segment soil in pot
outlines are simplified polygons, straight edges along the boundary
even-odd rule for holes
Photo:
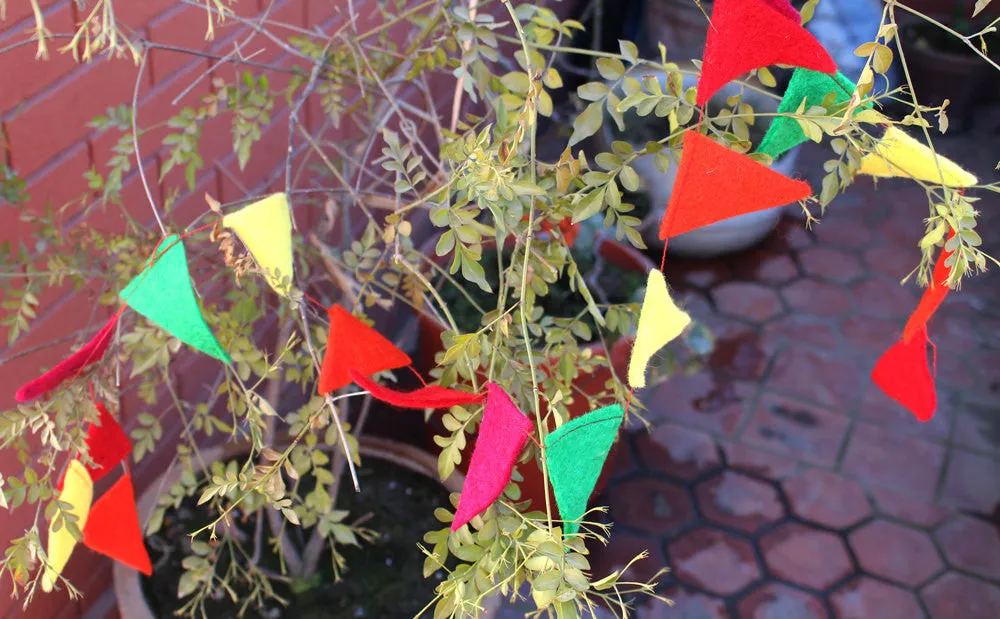
[[[272,619],[283,618],[306,619],[411,619],[433,598],[433,589],[445,576],[442,570],[427,579],[423,579],[424,556],[416,546],[426,532],[443,526],[433,517],[434,509],[448,503],[448,491],[436,481],[387,461],[369,457],[358,471],[363,492],[344,491],[339,495],[337,508],[350,511],[350,519],[370,516],[363,526],[379,533],[378,540],[359,546],[337,546],[347,565],[340,582],[335,582],[331,554],[328,550],[319,562],[320,569],[311,588],[293,591],[289,585],[274,581],[276,593],[290,602],[286,608],[274,603],[264,610],[249,607],[243,619]],[[149,539],[150,554],[154,565],[153,577],[142,577],[142,590],[155,617],[169,618],[185,601],[177,599],[178,582],[184,571],[181,565],[182,558],[190,553],[188,534],[213,518],[205,506],[196,506],[196,497],[183,502],[179,510],[168,511],[161,531]],[[237,619],[239,607],[225,597],[205,604],[211,619]],[[260,565],[274,572],[279,570],[278,560],[265,543]],[[238,516],[234,519],[243,530],[252,533],[256,524],[252,515],[245,523]],[[249,592],[237,585],[234,590],[242,601]],[[271,537],[265,521],[265,539]],[[224,573],[226,565],[221,565],[217,573]]]

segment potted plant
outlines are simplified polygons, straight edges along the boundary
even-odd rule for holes
[[[970,0],[954,0],[950,5],[950,14],[933,23],[928,19],[916,19],[901,27],[897,45],[906,58],[910,77],[911,90],[921,105],[939,107],[948,99],[947,113],[958,121],[951,125],[961,132],[970,128],[977,108],[982,102],[981,90],[989,81],[991,69],[979,47],[979,39],[983,34],[973,21],[974,2]]]
[[[698,126],[694,93],[683,86],[687,69],[641,58],[629,41],[594,61],[602,77],[575,90],[570,141],[557,159],[539,158],[537,128],[564,82],[550,54],[594,55],[562,44],[580,25],[536,4],[390,3],[365,16],[348,3],[346,21],[296,26],[268,10],[249,18],[218,2],[188,7],[214,37],[225,23],[239,26],[235,53],[194,49],[141,39],[141,26],[117,23],[111,0],[103,0],[68,33],[64,51],[87,63],[103,56],[132,58],[137,69],[131,97],[92,121],[80,152],[111,151],[80,180],[80,199],[62,209],[44,210],[25,204],[17,163],[30,160],[15,139],[4,171],[3,200],[19,203],[34,242],[0,246],[5,282],[2,322],[14,351],[2,358],[3,368],[38,370],[0,417],[0,456],[19,465],[0,478],[0,506],[24,515],[25,526],[12,527],[0,567],[30,614],[61,595],[80,595],[70,557],[86,572],[100,553],[148,574],[145,589],[127,568],[115,571],[123,619],[147,609],[190,616],[272,616],[286,606],[301,614],[343,606],[357,613],[360,600],[390,603],[366,609],[446,618],[483,617],[496,599],[529,595],[539,616],[577,618],[605,605],[624,618],[642,595],[660,599],[656,579],[639,583],[591,569],[588,546],[612,535],[584,484],[560,498],[585,469],[595,482],[626,416],[641,410],[638,379],[624,384],[619,367],[636,320],[638,288],[624,273],[649,268],[644,304],[672,320],[649,340],[678,338],[691,321],[671,300],[665,280],[625,245],[642,247],[640,221],[624,194],[639,189],[638,159],[678,154],[689,139],[746,165],[753,108],[709,111]],[[813,107],[795,115],[816,141],[832,138],[820,200],[825,205],[847,186],[879,144],[865,120]],[[924,273],[951,227],[955,282],[987,259],[978,248],[972,198],[924,181],[933,209],[922,245]],[[427,479],[427,454],[404,454],[381,441],[369,404],[374,398],[409,408],[392,412],[422,422],[421,409],[441,409],[434,482]],[[144,118],[164,89],[143,100],[142,89],[161,51],[213,58],[212,79],[181,72],[191,104],[163,119]],[[619,140],[595,155],[570,150],[611,119],[623,130],[630,105],[667,118],[667,125],[642,146]],[[407,318],[423,312],[440,318],[422,345],[435,352],[432,362],[414,368],[404,336],[415,332]],[[386,561],[389,537],[406,547],[406,578],[388,581],[370,560]],[[35,33],[14,45],[54,53],[45,11],[34,11]],[[421,579],[430,580],[420,609],[391,605]],[[605,230],[573,241],[572,224],[595,221]],[[614,404],[582,423],[576,406],[597,407],[608,397]],[[669,88],[641,83],[630,75],[659,71]],[[400,508],[385,495],[409,489],[417,501]],[[465,302],[483,310],[480,318],[458,325]],[[278,48],[259,55],[247,51],[258,36]],[[422,252],[430,228],[435,232],[434,252]],[[393,382],[427,382],[410,393]],[[607,282],[601,263],[622,269]],[[479,503],[458,517],[470,495]],[[156,153],[158,176],[144,153]]]

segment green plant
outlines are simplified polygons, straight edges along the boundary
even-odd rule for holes
[[[275,23],[241,18],[220,0],[205,1],[210,37],[216,24],[229,19],[265,32],[296,60],[292,68],[220,57],[239,66],[238,78],[213,82],[211,95],[167,121],[165,170],[184,169],[183,179],[167,196],[192,188],[203,162],[200,140],[207,121],[228,117],[240,168],[248,164],[276,108],[288,106],[289,140],[284,189],[298,209],[318,212],[321,224],[295,234],[297,288],[287,300],[272,297],[236,238],[212,222],[258,196],[220,205],[212,196],[197,221],[178,221],[167,204],[149,203],[158,226],[148,228],[121,205],[121,181],[136,164],[138,138],[159,127],[137,127],[135,110],[123,103],[91,126],[122,134],[107,165],[87,173],[85,185],[127,216],[125,232],[109,234],[83,223],[64,231],[61,209],[22,215],[34,224],[43,262],[27,249],[3,247],[6,325],[12,343],[31,328],[41,289],[68,284],[98,288],[102,305],[112,306],[166,231],[185,233],[193,261],[208,265],[196,277],[208,323],[232,358],[198,395],[181,394],[176,361],[188,354],[173,337],[142,320],[125,323],[107,363],[40,400],[0,415],[0,448],[16,454],[25,470],[3,478],[3,502],[35,514],[29,528],[12,536],[0,567],[28,605],[36,593],[46,557],[41,530],[63,507],[56,499],[56,476],[68,455],[86,451],[85,428],[98,417],[91,398],[115,405],[127,387],[145,407],[132,434],[136,461],[167,447],[163,422],[177,416],[184,423],[171,465],[182,469],[180,481],[163,490],[146,531],[157,532],[169,511],[192,499],[211,517],[192,534],[179,587],[181,615],[206,616],[206,603],[227,594],[253,607],[277,596],[275,583],[314,586],[319,562],[327,552],[338,578],[354,578],[340,551],[377,535],[338,510],[338,497],[353,491],[345,480],[357,463],[357,438],[367,420],[368,393],[347,388],[333,397],[307,396],[294,406],[280,404],[287,393],[315,394],[319,354],[327,346],[326,316],[305,295],[342,303],[361,316],[370,308],[433,308],[448,326],[433,378],[440,385],[482,388],[482,376],[503,386],[538,428],[519,461],[539,463],[546,481],[543,435],[570,418],[570,405],[582,399],[590,406],[630,399],[621,377],[613,376],[598,393],[580,393],[576,383],[609,361],[586,345],[594,327],[604,339],[630,333],[636,305],[599,303],[559,224],[598,218],[618,239],[641,246],[637,217],[622,196],[639,188],[633,161],[651,156],[666,167],[697,119],[694,88],[683,88],[683,74],[698,74],[669,61],[664,48],[658,61],[640,58],[634,44],[622,40],[619,54],[577,49],[562,44],[580,25],[538,5],[502,3],[502,19],[457,3],[432,1],[382,4],[383,24],[362,31],[352,18],[334,33],[275,34]],[[527,586],[540,615],[574,618],[598,604],[627,616],[635,594],[659,597],[655,582],[628,582],[621,572],[593,574],[585,541],[607,539],[611,528],[588,515],[582,536],[566,537],[553,505],[522,502],[518,468],[502,498],[469,525],[450,533],[451,504],[434,511],[443,528],[426,532],[424,575],[447,569],[425,609],[436,618],[477,616],[489,595],[515,596]],[[831,137],[819,204],[821,213],[852,181],[874,141],[867,124],[892,122],[873,111],[853,112],[866,103],[902,98],[902,91],[876,92],[874,79],[895,61],[888,44],[896,34],[895,3],[888,3],[876,39],[857,50],[868,61],[857,89],[846,105],[828,101],[790,114],[815,143]],[[987,266],[988,257],[979,249],[974,196],[921,181],[929,206],[918,277],[926,285],[936,251],[950,229],[958,232],[945,246],[957,252],[950,285]],[[602,78],[577,88],[570,143],[558,160],[542,161],[537,154],[539,117],[554,114],[553,92],[564,86],[552,59],[559,53],[590,56]],[[115,19],[112,0],[97,0],[64,49],[87,61],[102,54],[131,54],[141,68],[158,45],[126,34]],[[737,94],[701,121],[704,130],[743,153],[751,151],[750,128],[761,116]],[[611,120],[622,130],[628,112],[663,119],[663,133],[639,146],[620,141],[591,157],[571,150]],[[483,415],[482,406],[459,406],[444,414],[439,474],[446,479],[460,463]],[[474,331],[461,329],[445,296],[430,284],[441,277],[464,298],[481,289],[491,301]],[[238,462],[203,461],[201,446],[218,435],[248,442],[248,455]],[[577,292],[582,311],[556,318],[546,311],[545,298],[556,281]],[[414,229],[426,217],[441,233],[435,253],[448,258],[444,267],[415,249]],[[929,142],[932,116],[946,129],[944,110],[916,105],[898,124],[920,126]],[[455,75],[453,106],[443,110],[434,103],[432,78]],[[329,122],[313,133],[299,116],[309,97],[318,98]],[[54,42],[34,1],[39,56]],[[324,132],[349,120],[359,130],[354,139],[333,139]],[[4,166],[3,197],[19,195],[24,185]],[[364,233],[338,241],[331,230],[349,229],[360,218]],[[263,523],[248,533],[238,527],[237,513]],[[266,546],[279,558],[277,569],[257,561]],[[646,69],[666,73],[666,86],[640,75]],[[288,75],[288,87],[274,88],[268,75]],[[766,68],[754,73],[764,86],[775,84]],[[512,253],[486,251],[513,240]],[[403,42],[389,31],[399,25],[408,33]],[[353,426],[346,422],[351,403],[358,416]],[[271,339],[254,336],[277,324]],[[744,87],[781,97],[749,81]]]

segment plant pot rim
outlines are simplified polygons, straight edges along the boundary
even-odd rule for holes
[[[440,481],[437,474],[437,459],[429,453],[413,446],[386,439],[362,435],[359,440],[359,451],[362,456],[381,459],[423,475],[443,485],[450,492],[461,492],[465,477],[457,470],[444,482]],[[113,563],[113,587],[122,619],[156,619],[148,605],[142,590],[139,572],[118,562]],[[161,489],[169,486],[180,478],[182,468],[174,466],[156,478],[140,496],[137,505],[140,515],[150,513],[158,498]],[[234,442],[205,448],[202,452],[206,462],[231,458],[247,452],[248,444],[243,442]],[[501,603],[500,596],[493,596],[482,603],[487,616],[494,616]],[[142,526],[145,527],[147,518],[143,518]]]

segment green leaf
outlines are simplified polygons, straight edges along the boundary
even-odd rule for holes
[[[578,87],[577,93],[580,98],[586,101],[597,101],[603,98],[608,94],[609,90],[608,86],[601,82],[589,82]]]
[[[520,94],[524,94],[528,92],[530,85],[530,81],[527,74],[520,72],[509,72],[501,78],[501,83],[507,88],[513,92]]]
[[[884,74],[889,71],[893,60],[893,52],[887,45],[878,45],[874,52],[873,59],[873,65],[876,72],[880,74]]]
[[[562,581],[563,575],[557,570],[550,570],[537,575],[532,581],[532,589],[540,591],[551,591],[556,589]]]
[[[977,0],[975,4],[972,16],[975,17],[989,5],[992,0]]]
[[[585,196],[576,206],[576,210],[571,223],[578,223],[595,215],[599,212],[604,203],[605,197],[606,186],[599,189],[595,189]]]
[[[603,112],[603,106],[599,101],[588,105],[586,109],[576,118],[573,124],[573,133],[569,141],[569,146],[572,146],[593,135],[601,128],[604,119]]]
[[[626,165],[622,167],[619,175],[622,185],[627,191],[635,192],[639,190],[640,184],[640,180],[638,175],[634,169],[630,166]]]
[[[610,81],[614,81],[620,79],[624,74],[626,69],[623,63],[619,60],[615,58],[600,58],[596,61],[596,65],[601,76]]]
[[[621,55],[625,57],[631,64],[637,64],[639,57],[639,52],[637,47],[633,42],[625,40],[619,40]]]

